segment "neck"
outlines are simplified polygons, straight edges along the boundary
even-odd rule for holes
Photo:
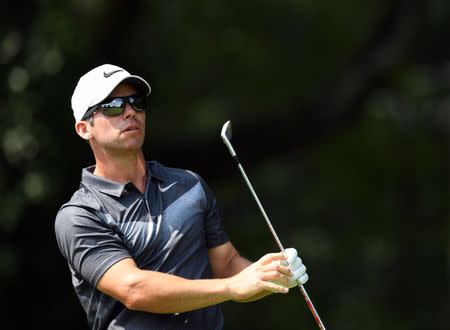
[[[142,150],[140,150],[118,155],[112,155],[114,154],[104,152],[100,153],[95,153],[96,165],[94,172],[94,174],[117,182],[124,183],[131,182],[143,193],[145,189],[146,175],[146,164]]]

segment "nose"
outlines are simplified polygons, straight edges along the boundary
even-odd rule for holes
[[[136,112],[133,108],[129,103],[126,103],[125,106],[125,110],[123,114],[123,117],[126,119],[131,117],[135,117],[136,116]]]

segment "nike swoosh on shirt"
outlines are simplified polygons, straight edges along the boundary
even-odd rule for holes
[[[158,182],[158,187],[161,192],[166,192],[168,190],[178,182],[176,181],[171,184],[163,188],[161,187],[159,183]]]
[[[115,73],[122,71],[123,71],[122,69],[118,69],[116,70],[111,71],[109,72],[105,72],[104,70],[103,75],[106,79],[107,78],[114,74]]]

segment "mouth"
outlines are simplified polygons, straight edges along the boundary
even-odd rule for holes
[[[122,131],[122,133],[132,132],[136,132],[141,130],[140,129],[139,125],[131,124],[133,125],[129,125],[125,127]]]

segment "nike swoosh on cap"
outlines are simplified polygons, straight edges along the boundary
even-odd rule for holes
[[[106,79],[107,78],[114,74],[115,73],[122,71],[123,71],[122,69],[118,69],[116,70],[111,71],[109,72],[105,72],[104,70],[103,75]]]
[[[158,182],[158,187],[161,192],[166,192],[168,190],[178,182],[176,181],[171,184],[163,188],[161,187],[159,183]]]

